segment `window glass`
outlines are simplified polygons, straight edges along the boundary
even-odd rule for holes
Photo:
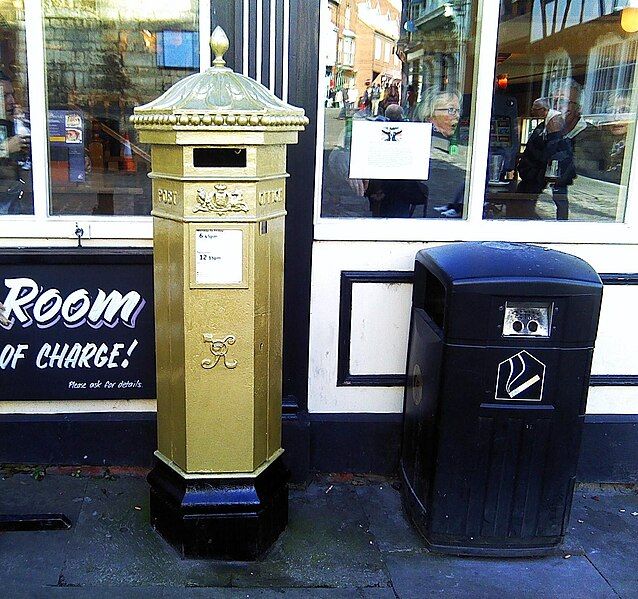
[[[638,51],[638,34],[623,31],[621,3],[608,2],[540,0],[502,0],[500,17],[484,216],[488,218],[507,218],[611,222],[623,220],[636,115],[635,68]]]
[[[323,54],[327,59],[325,78],[324,160],[321,217],[459,218],[464,216],[469,168],[470,108],[473,90],[474,48],[477,0],[382,0],[371,2],[344,0],[329,14],[331,21],[323,42],[334,44],[333,49],[325,48]]]
[[[3,94],[0,104],[0,216],[8,215],[33,214],[32,178],[30,148],[30,132],[24,11],[23,1],[18,0],[0,0],[0,84]]]
[[[58,215],[148,215],[150,211],[150,148],[139,143],[136,132],[129,122],[133,107],[153,100],[177,81],[199,69],[198,12],[197,0],[142,0],[132,3],[127,0],[44,0],[44,19],[48,110],[48,123],[51,194],[50,214]]]

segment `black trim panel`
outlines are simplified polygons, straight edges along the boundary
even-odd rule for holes
[[[21,463],[62,465],[151,466],[156,445],[156,413],[90,413],[85,414],[31,415],[0,415],[0,463]],[[296,482],[305,481],[311,471],[367,473],[391,476],[397,473],[402,430],[402,414],[301,414],[283,419],[284,462],[292,471],[292,479]],[[638,483],[638,415],[586,415],[577,478],[582,482]]]
[[[29,463],[33,464],[135,466],[150,467],[157,444],[156,427],[156,414],[152,412],[137,413],[128,412],[122,413],[44,414],[0,414],[0,463]]]
[[[638,386],[638,375],[606,375],[591,375],[589,384],[593,387],[598,386]]]
[[[153,248],[61,248],[47,247],[45,248],[2,248],[0,255],[0,264],[41,264],[45,265],[78,264],[105,265],[110,264],[152,264]]]
[[[638,483],[638,415],[603,415],[586,415],[585,420],[577,477],[580,482]]]
[[[638,285],[638,273],[598,273],[604,285]]]
[[[350,373],[350,355],[352,308],[352,288],[355,283],[394,284],[412,283],[413,275],[412,271],[342,271],[341,275],[337,370],[337,386],[379,386],[384,387],[403,386],[405,381],[405,374],[374,374],[354,375]]]
[[[244,33],[248,36],[248,76],[254,79],[257,79],[256,48],[258,43],[261,44],[263,40],[257,40],[257,4],[256,0],[249,0],[248,5],[248,31]]]
[[[341,277],[337,374],[337,386],[395,387],[405,385],[405,375],[400,373],[390,374],[376,374],[354,375],[349,372],[351,336],[352,286],[355,283],[412,283],[413,277],[412,271],[341,271]],[[590,386],[638,386],[638,375],[608,374],[597,374],[590,377]],[[638,285],[638,274],[630,273],[603,273],[599,275],[604,285]]]
[[[270,37],[270,8],[271,0],[262,0],[262,39],[257,42],[261,43],[262,49],[260,81],[265,87],[270,88],[271,84],[270,79],[270,45],[271,41]]]
[[[317,113],[317,79],[319,51],[319,0],[295,0],[290,2],[290,45],[288,82],[289,88],[289,103],[303,108],[311,123],[299,135],[299,144],[288,147],[288,170],[291,176],[287,183],[286,196],[285,258],[283,380],[283,395],[296,397],[301,410],[307,407],[309,350],[310,299],[310,281],[313,233],[314,176],[316,157]]]
[[[222,27],[227,34],[230,41],[230,46],[224,56],[228,67],[239,73],[242,73],[242,62],[243,32],[242,21],[243,3],[232,0],[219,0],[212,3],[211,10],[211,32],[218,25]]]

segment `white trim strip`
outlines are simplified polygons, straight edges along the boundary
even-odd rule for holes
[[[314,195],[314,217],[315,231],[314,236],[316,240],[322,238],[319,237],[318,228],[322,223],[333,224],[335,219],[321,219],[324,162],[324,151],[323,151],[325,136],[325,103],[323,95],[323,89],[326,67],[325,61],[326,57],[325,53],[321,51],[325,43],[324,38],[327,34],[326,25],[329,20],[323,18],[324,11],[328,10],[325,2],[322,2],[320,7],[319,30],[319,52],[317,82],[317,113],[315,172]],[[287,60],[284,60],[284,64],[287,64]],[[368,219],[356,219],[360,221]],[[344,222],[341,218],[339,222]]]
[[[29,101],[29,108],[31,128],[31,142],[33,189],[35,220],[42,222],[46,220],[49,208],[50,193],[48,159],[47,108],[45,64],[45,47],[43,25],[43,10],[39,0],[25,0],[25,15]],[[3,218],[2,223],[5,231],[9,230],[7,221]]]
[[[199,19],[199,34],[200,42],[199,46],[200,62],[200,72],[204,71],[211,66],[211,52],[209,43],[211,35],[211,4],[210,0],[199,0],[199,11],[198,15]]]
[[[269,47],[269,89],[274,95],[275,91],[276,71],[276,48],[277,44],[276,35],[276,0],[270,0],[270,24]]]
[[[256,57],[255,80],[261,84],[262,66],[263,38],[263,0],[256,0]]]
[[[242,27],[242,49],[243,53],[242,58],[242,75],[248,76],[249,43],[249,0],[243,0]]]
[[[471,149],[472,155],[470,173],[467,221],[478,224],[482,219],[485,194],[485,176],[490,135],[490,118],[485,118],[491,111],[499,18],[500,2],[479,2],[479,13],[477,17],[477,30],[476,55],[474,87],[476,91],[472,114],[473,126],[473,136],[471,142]]]
[[[282,84],[282,98],[284,102],[288,102],[288,94],[289,86],[288,82],[289,76],[289,59],[290,25],[290,0],[284,0],[283,5],[284,9],[283,30],[283,40],[282,77],[283,77]]]
[[[459,219],[436,219],[324,218],[315,222],[315,240],[434,242],[498,240],[536,243],[601,244],[614,245],[619,244],[638,245],[638,237],[635,227],[627,224],[617,223],[566,222],[556,221],[531,221],[507,219],[491,220],[480,220],[476,222],[463,221]],[[319,173],[318,180],[322,179]]]

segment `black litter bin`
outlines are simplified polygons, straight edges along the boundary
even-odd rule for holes
[[[466,242],[421,250],[416,259],[404,409],[404,426],[401,459],[402,492],[405,510],[432,549],[459,555],[524,556],[549,554],[563,541],[569,517],[584,418],[590,370],[602,296],[602,283],[596,272],[583,259],[531,245],[493,242],[477,243]]]

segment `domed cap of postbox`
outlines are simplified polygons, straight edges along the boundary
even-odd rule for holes
[[[263,130],[302,130],[309,122],[302,109],[285,103],[256,81],[225,67],[223,56],[229,46],[229,39],[218,25],[212,34],[210,44],[215,56],[212,67],[179,81],[158,98],[148,104],[135,108],[131,121],[138,130],[243,130],[247,128]]]

